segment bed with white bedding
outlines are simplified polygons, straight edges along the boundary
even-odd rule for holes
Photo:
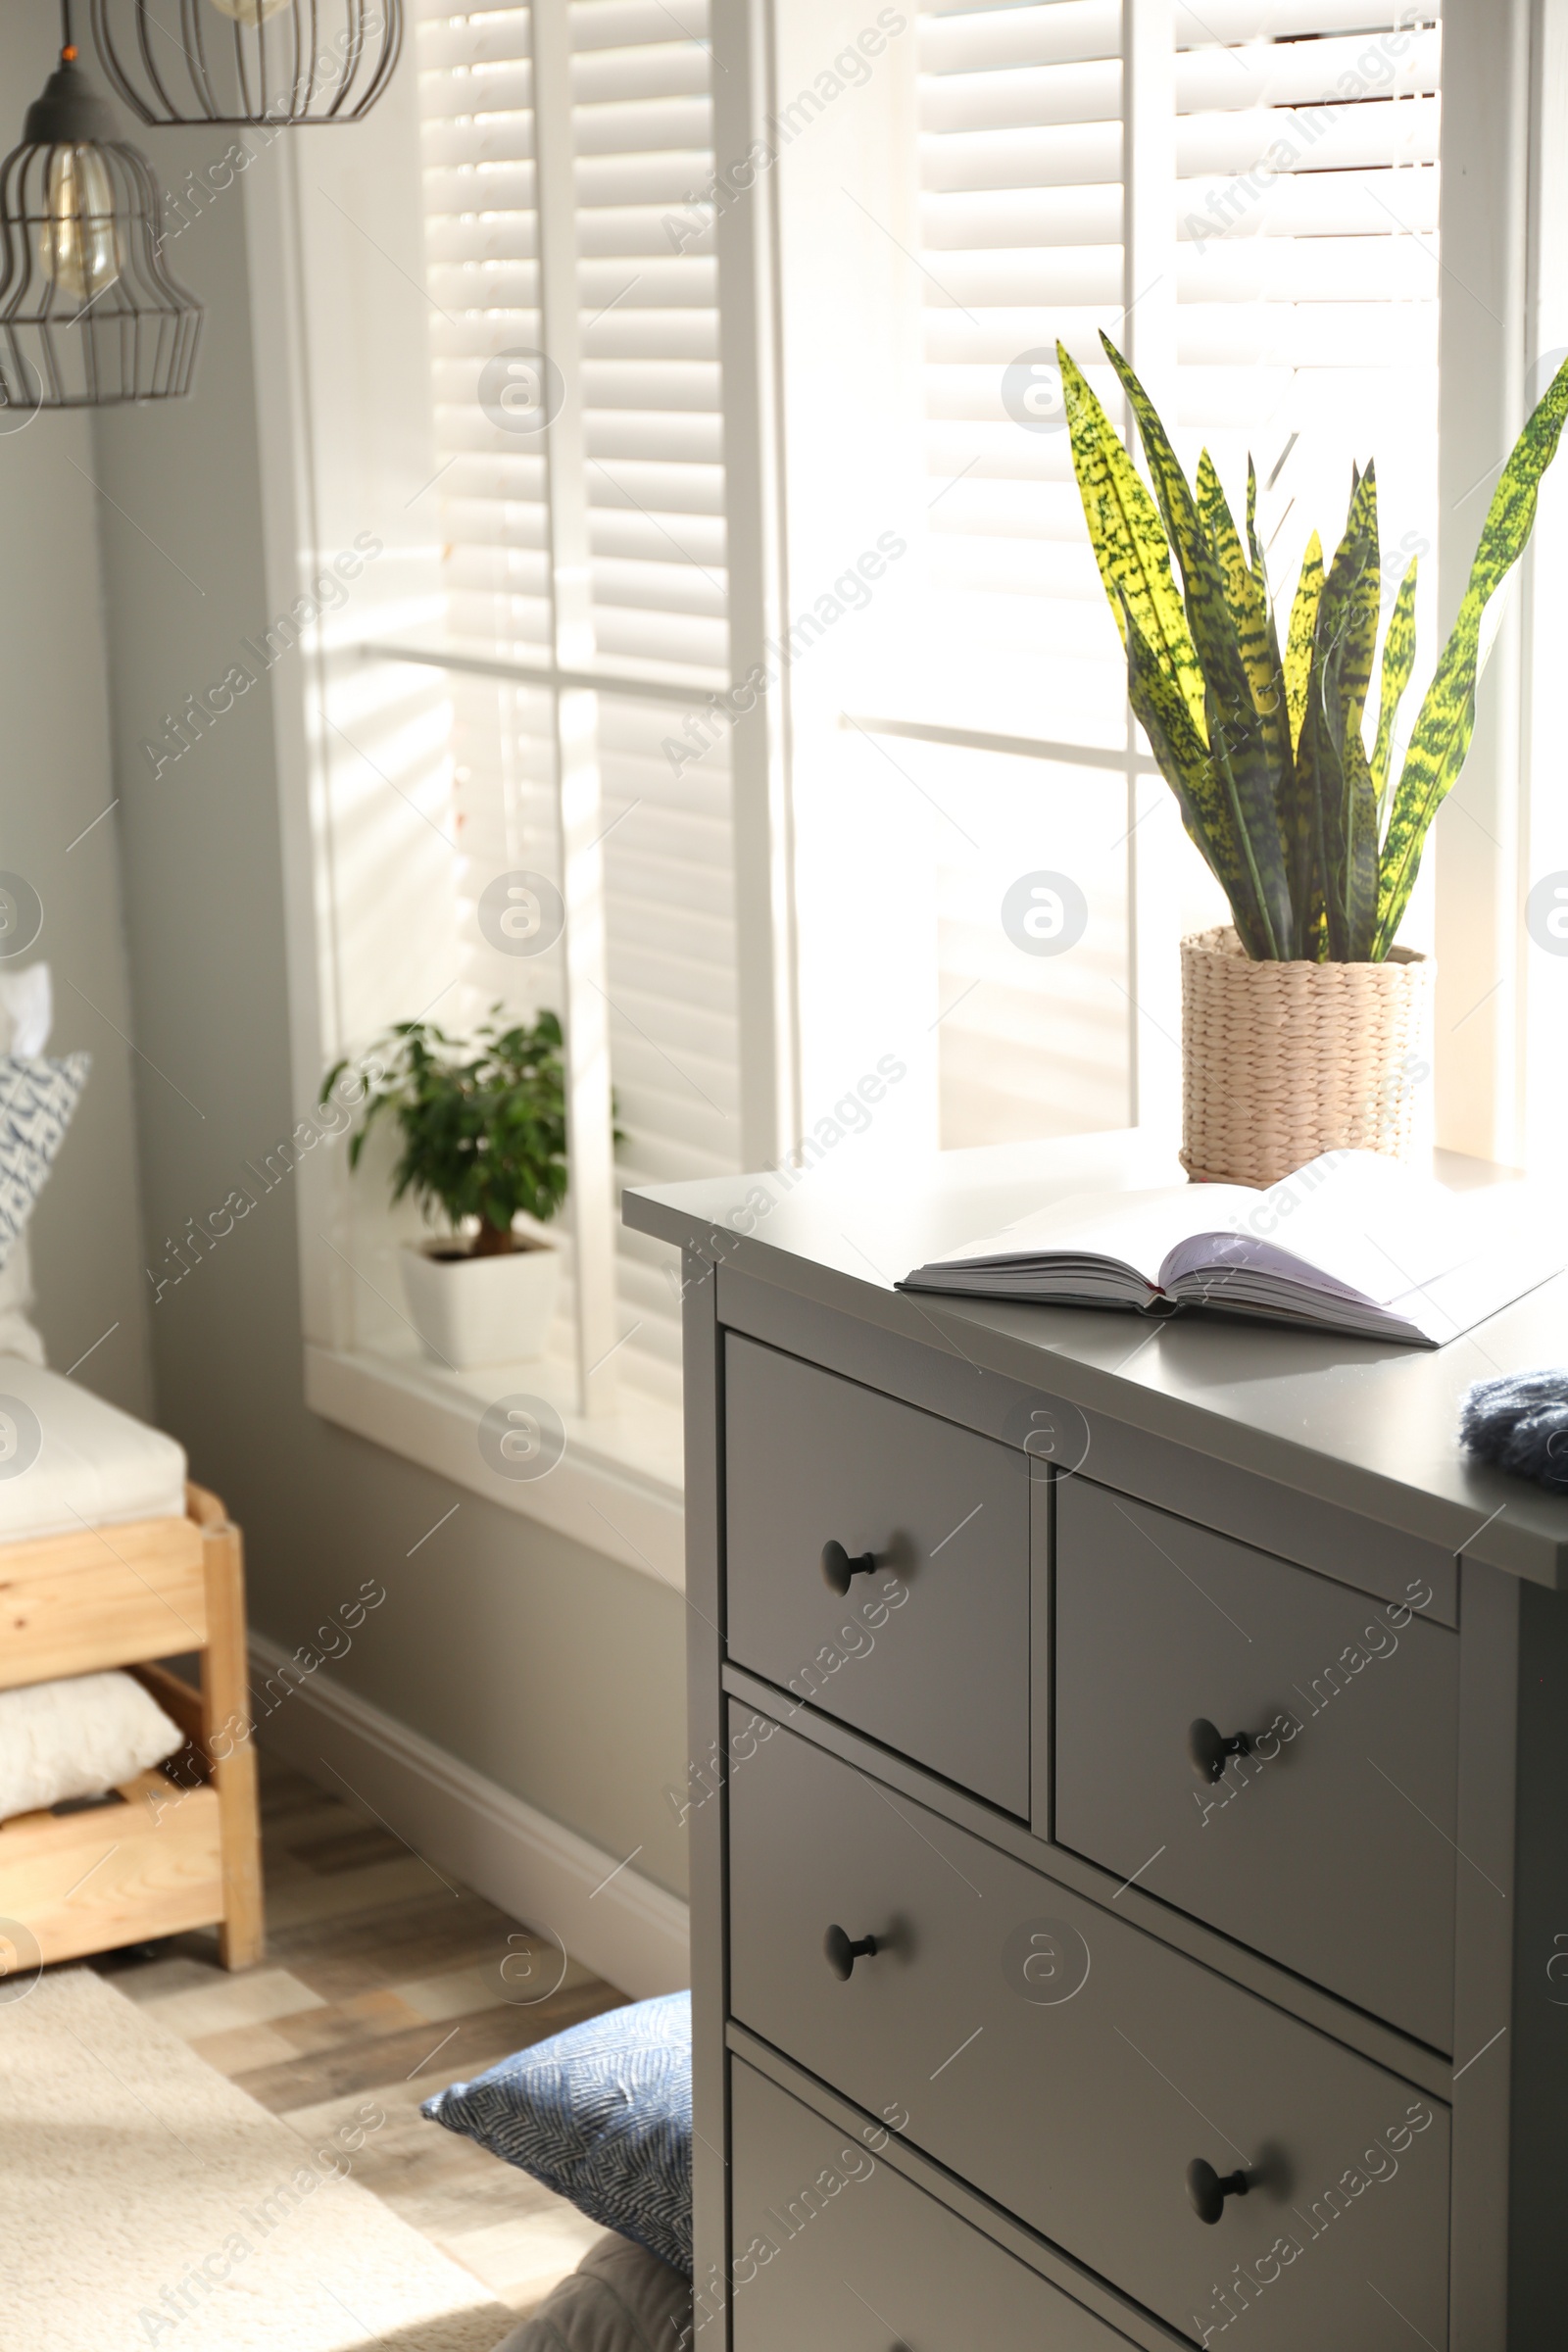
[[[16,1353],[0,1353],[0,1544],[128,1522],[184,1516],[187,1465],[184,1450],[172,1438],[135,1419],[67,1377]]]
[[[8,1991],[48,1963],[216,1924],[225,1964],[247,1966],[263,1948],[254,1750],[249,1739],[241,1540],[217,1498],[188,1484],[182,1446],[47,1365],[33,1308],[26,1224],[88,1077],[87,1056],[45,1057],[51,1012],[47,966],[0,971],[0,1973]],[[201,1687],[181,1681],[162,1661],[197,1653]]]
[[[53,1019],[52,986],[47,962],[0,972],[0,1544],[137,1520],[185,1516],[186,1458],[177,1442],[116,1408],[74,1380],[47,1368],[44,1345],[36,1325],[27,1219],[67,1131],[85,1072],[53,1102],[38,1103],[37,1075],[67,1068],[45,1060]]]

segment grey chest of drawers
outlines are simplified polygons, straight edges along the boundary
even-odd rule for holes
[[[895,1275],[1054,1196],[1147,1182],[1148,1147],[1115,1136],[950,1156],[880,1190],[815,1170],[629,1194],[626,1220],[682,1248],[687,1397],[697,2342],[715,2352],[1087,2352],[1218,2343],[1273,2352],[1558,2352],[1568,2337],[1568,1503],[1466,1461],[1453,1442],[1459,1396],[1477,1376],[1568,1358],[1568,1278],[1446,1349],[1429,1354],[1217,1321],[1146,1326],[1126,1317],[901,1296]]]

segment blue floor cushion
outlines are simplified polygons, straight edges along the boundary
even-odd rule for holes
[[[691,2138],[692,2134],[690,1994],[684,1990],[612,2010],[507,2058],[469,2082],[455,2084],[424,2102],[420,2112],[527,2173],[602,2225],[626,2236],[689,2278],[692,2270]]]

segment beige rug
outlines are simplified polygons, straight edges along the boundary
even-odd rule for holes
[[[307,2141],[207,2065],[177,2038],[88,1969],[49,1972],[24,1996],[0,2004],[0,2352],[129,2352],[151,2344],[187,2352],[342,2352],[379,2344],[392,2352],[492,2352],[515,2322],[471,2276],[447,2259],[352,2178],[357,2157],[385,2126],[373,2097],[349,2122]]]

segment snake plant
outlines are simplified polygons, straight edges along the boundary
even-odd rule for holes
[[[1375,469],[1354,470],[1346,529],[1330,565],[1312,534],[1282,641],[1255,525],[1256,478],[1249,460],[1245,545],[1207,451],[1190,486],[1154,409],[1125,358],[1102,336],[1136,421],[1152,486],[1152,498],[1086,379],[1058,343],[1074,466],[1100,572],[1127,653],[1129,701],[1179,805],[1185,826],[1228,897],[1241,942],[1253,960],[1383,961],[1396,941],[1437,808],[1461,772],[1472,737],[1484,610],[1525,547],[1535,518],[1539,481],[1554,457],[1568,408],[1568,362],[1558,370],[1504,465],[1482,531],[1459,612],[1417,715],[1397,782],[1390,783],[1396,717],[1414,665],[1416,561],[1405,571],[1384,631],[1376,732],[1369,755],[1362,730],[1380,620],[1381,580]]]

